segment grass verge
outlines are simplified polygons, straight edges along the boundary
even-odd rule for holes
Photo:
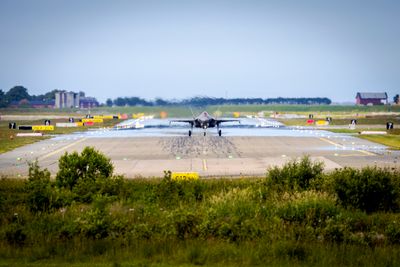
[[[102,123],[91,126],[79,127],[71,128],[67,128],[55,127],[55,130],[50,132],[43,132],[44,136],[32,137],[17,137],[17,133],[31,133],[35,131],[24,131],[16,129],[9,129],[9,121],[0,121],[0,154],[28,144],[34,143],[46,139],[51,138],[51,135],[68,134],[80,131],[86,131],[91,128],[111,127],[121,121],[119,120],[106,120]],[[29,120],[25,121],[17,121],[17,127],[20,125],[43,125],[43,120]],[[54,125],[58,122],[66,122],[66,119],[52,119],[52,124]]]
[[[355,130],[349,129],[329,129],[330,132],[339,133],[353,134],[357,136],[359,138],[365,139],[373,142],[387,146],[391,149],[398,150],[400,150],[400,129],[396,129],[388,131],[386,132],[389,134],[383,135],[363,135],[359,134],[359,132],[364,131],[369,131],[372,129],[353,129]],[[377,131],[386,131],[385,127],[380,129],[378,128],[372,130]]]
[[[400,135],[396,135],[388,134],[386,135],[360,135],[357,137],[364,139],[377,143],[390,147],[392,149],[396,150],[400,150]]]

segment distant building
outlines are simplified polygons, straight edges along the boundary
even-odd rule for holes
[[[24,100],[16,101],[12,101],[9,106],[9,107],[14,108],[24,107],[35,108],[53,108],[54,106],[54,100],[42,100],[44,101],[38,100],[32,100],[30,101],[26,99],[22,99]]]
[[[80,97],[80,102],[79,107],[82,108],[89,108],[98,107],[99,105],[98,101],[93,97]]]
[[[386,92],[382,93],[368,93],[358,92],[356,96],[356,104],[359,105],[378,105],[387,104],[388,98],[387,94]],[[384,100],[384,102],[381,101]]]
[[[80,94],[78,93],[64,91],[60,91],[55,93],[55,102],[54,107],[57,108],[79,108],[80,100]]]
[[[33,108],[54,108],[54,104],[55,104],[54,100],[47,100],[43,101],[37,100],[39,101],[29,101],[29,105]]]

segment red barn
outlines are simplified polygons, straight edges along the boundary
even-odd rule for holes
[[[364,93],[358,92],[356,96],[356,104],[359,105],[381,105],[387,103],[388,97],[386,92],[384,93]],[[382,102],[383,99],[386,102],[384,103]]]

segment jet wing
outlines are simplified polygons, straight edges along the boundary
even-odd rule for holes
[[[172,122],[179,122],[192,123],[190,124],[194,123],[194,120],[170,120],[170,124]]]
[[[192,128],[195,122],[193,121],[195,120],[170,120],[169,123],[171,126],[171,123],[175,122],[179,122],[188,123],[191,125]]]
[[[240,120],[228,119],[215,119],[216,123],[218,124],[226,122],[239,122],[240,124]]]
[[[221,123],[230,122],[238,122],[240,125],[240,120],[226,119],[215,119],[215,123],[217,126],[218,127],[219,127]]]

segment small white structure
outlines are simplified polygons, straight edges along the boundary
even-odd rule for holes
[[[60,91],[55,93],[55,103],[54,107],[57,108],[77,108],[79,107],[80,99],[80,94],[78,93],[64,91]]]

